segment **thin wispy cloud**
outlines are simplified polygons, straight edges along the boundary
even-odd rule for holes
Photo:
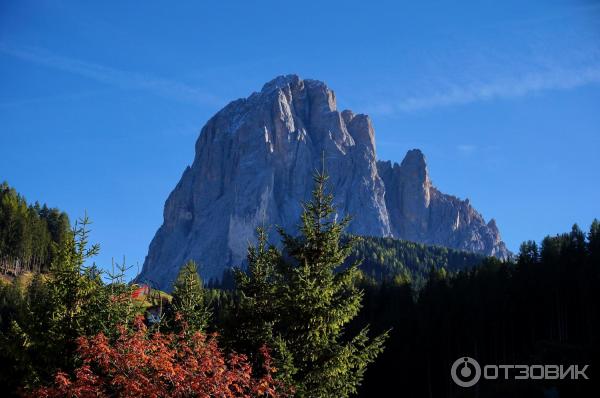
[[[413,96],[402,99],[396,102],[389,102],[377,104],[372,107],[372,112],[385,115],[403,112],[411,112],[435,108],[461,105],[497,99],[507,99],[521,97],[548,90],[568,90],[592,84],[600,84],[600,64],[580,68],[558,69],[525,74],[517,77],[505,77],[486,82],[474,82],[462,85],[454,84],[448,89],[421,96]]]
[[[459,152],[460,153],[465,155],[469,155],[474,152],[477,148],[477,146],[470,144],[460,144],[456,146],[456,148]]]
[[[370,108],[373,114],[390,115],[500,100],[509,100],[551,91],[565,91],[600,83],[600,48],[598,31],[591,28],[593,21],[600,17],[598,5],[582,7],[568,7],[548,12],[537,18],[501,20],[480,30],[480,36],[459,36],[440,40],[441,45],[427,55],[427,60],[415,58],[422,66],[420,74],[400,81],[397,88],[387,89],[385,100],[379,102],[372,98]]]
[[[143,90],[162,97],[192,104],[213,106],[222,104],[221,100],[215,96],[184,83],[141,73],[121,70],[107,66],[68,57],[61,56],[36,47],[11,46],[0,42],[0,53],[22,60],[47,67],[81,76],[103,83],[126,89]]]
[[[99,94],[103,94],[109,90],[91,90],[82,92],[65,94],[46,96],[29,98],[7,101],[0,102],[0,108],[25,106],[41,104],[50,102],[73,101],[77,101],[86,99],[90,98]]]

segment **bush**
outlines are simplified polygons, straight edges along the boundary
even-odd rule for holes
[[[63,372],[56,372],[53,386],[40,388],[29,394],[34,397],[136,397],[140,396],[161,397],[285,397],[291,395],[291,391],[272,377],[276,370],[272,367],[269,352],[264,346],[261,350],[264,365],[260,375],[255,375],[245,355],[233,354],[226,357],[218,346],[215,335],[207,336],[199,331],[189,335],[185,323],[180,333],[150,333],[140,318],[136,320],[133,331],[121,326],[119,336],[113,343],[102,332],[93,337],[79,337],[78,342],[78,352],[83,364],[75,370],[73,379]]]

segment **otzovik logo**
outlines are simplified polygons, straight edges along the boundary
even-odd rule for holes
[[[590,380],[585,372],[590,365],[585,365],[580,369],[578,365],[486,365],[482,368],[478,362],[474,359],[469,357],[461,357],[452,364],[451,371],[451,375],[452,379],[458,386],[467,388],[475,385],[480,379],[482,375],[485,380],[509,379],[520,380],[528,379],[535,380],[545,380],[570,379],[574,380],[583,379]]]
[[[468,357],[463,357],[456,360],[453,364],[451,368],[451,376],[454,382],[458,385],[462,387],[470,387],[476,384],[479,380],[481,376],[481,368],[479,364],[475,359]]]

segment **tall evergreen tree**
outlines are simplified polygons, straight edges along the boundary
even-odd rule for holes
[[[19,294],[11,298],[11,302],[0,300],[0,315],[12,307],[8,318],[1,320],[0,341],[0,384],[4,386],[21,387],[47,382],[56,369],[72,370],[77,359],[75,354],[77,337],[94,335],[102,331],[106,336],[113,337],[119,332],[117,325],[128,325],[140,310],[131,297],[132,287],[114,279],[107,285],[103,283],[97,267],[85,265],[86,261],[98,253],[99,245],[89,245],[89,221],[87,216],[78,222],[73,230],[57,249],[57,254],[47,274],[35,274],[30,284],[26,282],[20,287],[20,278],[15,278],[13,285]]]
[[[279,303],[277,299],[278,283],[274,268],[281,262],[281,253],[273,246],[267,244],[267,235],[264,228],[257,228],[258,242],[256,247],[250,246],[248,250],[248,268],[246,273],[236,268],[235,277],[237,291],[239,295],[236,316],[236,330],[229,330],[230,339],[235,341],[237,349],[247,353],[252,357],[258,354],[260,347],[264,344],[272,345],[274,341],[273,336],[273,328],[278,312],[276,307]]]
[[[303,205],[299,236],[293,236],[280,229],[285,255],[265,246],[265,237],[259,233],[259,246],[249,252],[249,271],[246,277],[238,277],[238,287],[241,292],[249,320],[255,319],[254,325],[250,327],[260,339],[262,333],[271,341],[263,341],[275,348],[280,370],[280,377],[296,386],[296,394],[301,397],[346,397],[356,392],[367,367],[383,349],[386,333],[370,340],[368,336],[368,328],[364,328],[356,335],[352,337],[345,335],[345,327],[358,313],[361,306],[362,292],[356,286],[359,274],[358,261],[343,270],[343,263],[351,252],[354,240],[343,235],[350,218],[338,221],[333,204],[333,196],[326,192],[327,176],[322,172],[314,175],[315,185],[311,201]]]
[[[180,314],[188,326],[187,330],[191,332],[204,331],[211,316],[205,301],[205,293],[203,287],[203,283],[198,273],[198,269],[197,265],[194,261],[190,260],[182,266],[175,282],[173,291],[172,310],[174,314]]]
[[[588,234],[588,248],[590,256],[590,260],[591,264],[600,264],[600,222],[596,219],[594,219],[590,227],[590,230]]]

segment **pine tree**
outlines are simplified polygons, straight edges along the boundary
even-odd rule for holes
[[[600,222],[596,219],[594,219],[590,227],[588,235],[588,250],[590,254],[590,263],[596,265],[600,263]]]
[[[191,332],[202,331],[206,329],[210,317],[210,313],[205,302],[205,293],[203,287],[203,283],[198,273],[197,264],[191,260],[181,267],[173,289],[172,310],[174,314],[179,314],[187,324],[187,330]]]
[[[536,242],[531,240],[527,240],[529,241],[523,242],[520,246],[520,250],[517,259],[518,264],[523,265],[521,266],[536,264],[539,260],[539,250],[538,246]]]
[[[248,250],[248,264],[247,273],[237,268],[234,274],[238,297],[235,318],[236,327],[229,330],[229,340],[233,340],[236,349],[247,354],[251,357],[256,357],[262,345],[273,346],[274,342],[273,327],[276,321],[278,300],[277,295],[278,286],[275,271],[275,266],[281,262],[281,253],[273,246],[267,244],[267,235],[264,228],[257,228],[258,242],[256,247],[250,246]]]
[[[283,256],[274,249],[265,247],[265,236],[259,233],[259,246],[249,252],[249,271],[247,275],[238,277],[238,287],[246,301],[248,319],[256,321],[251,329],[266,340],[257,343],[268,343],[275,348],[280,377],[296,386],[296,394],[301,397],[346,397],[356,392],[368,364],[372,362],[382,350],[387,333],[372,339],[368,339],[368,328],[364,328],[355,336],[350,338],[344,334],[344,328],[358,313],[361,307],[362,292],[355,286],[359,275],[358,261],[343,270],[344,261],[352,251],[354,239],[343,235],[350,218],[345,218],[338,222],[333,203],[333,195],[326,193],[326,182],[328,178],[323,172],[314,175],[315,185],[311,201],[304,204],[301,218],[300,235],[296,237],[280,230],[284,248]]]
[[[12,378],[20,378],[21,387],[46,382],[57,368],[68,371],[75,366],[76,339],[81,336],[94,335],[101,332],[110,337],[115,336],[118,332],[117,325],[127,325],[140,310],[131,298],[132,288],[121,280],[112,280],[110,284],[104,284],[98,268],[94,265],[89,266],[85,263],[99,252],[99,245],[89,245],[89,220],[86,216],[77,222],[73,230],[57,248],[56,255],[47,274],[36,274],[31,283],[17,288],[23,292],[13,303],[17,310],[11,317],[10,327],[0,332],[0,347],[5,354],[5,360],[10,373],[4,374],[0,378],[0,384],[12,383]],[[17,278],[15,284],[21,279]]]
[[[100,248],[96,245],[88,246],[89,221],[86,217],[76,225],[71,238],[63,242],[50,268],[50,273],[46,276],[36,275],[30,286],[24,287],[23,310],[15,316],[10,331],[11,345],[20,351],[19,355],[9,357],[17,370],[26,368],[25,383],[37,383],[48,378],[55,368],[71,369],[75,360],[74,353],[76,346],[75,339],[95,326],[99,328],[99,324],[91,324],[89,315],[94,313],[97,307],[97,299],[102,288],[101,280],[90,278],[85,265],[86,260],[97,253]]]
[[[76,225],[73,231],[74,238],[66,241],[59,249],[56,257],[50,267],[52,277],[48,280],[48,286],[52,308],[50,316],[53,321],[53,325],[49,332],[56,334],[56,341],[73,340],[88,326],[85,319],[86,307],[89,298],[95,295],[99,286],[98,281],[87,277],[85,261],[99,253],[99,244],[89,245],[89,227],[90,222],[86,214]]]

